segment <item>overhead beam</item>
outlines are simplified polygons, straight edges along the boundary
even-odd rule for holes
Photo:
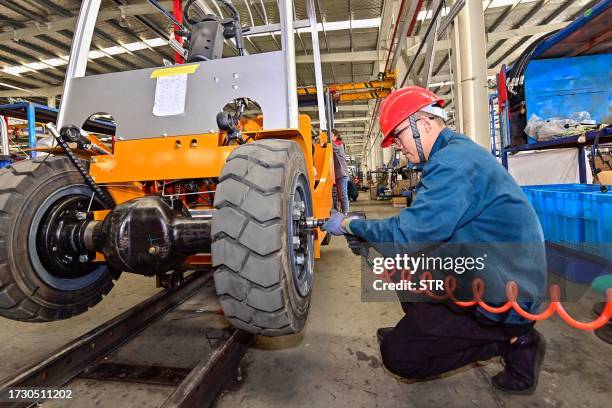
[[[343,132],[365,132],[365,128],[363,127],[337,127],[338,131]]]
[[[526,27],[524,26],[517,29],[501,31],[498,31],[487,33],[487,40],[490,42],[506,39],[516,38],[534,35],[538,34],[542,34],[554,31],[564,28],[571,23],[567,20],[566,22],[556,23]]]
[[[440,74],[442,75],[438,75],[431,78],[431,82],[432,84],[451,81],[450,76],[447,74]],[[491,68],[487,70],[487,76],[493,76],[498,74],[499,72],[500,71],[494,68]]]
[[[334,119],[334,124],[346,123],[359,122],[364,122],[368,121],[372,118],[368,116],[364,116],[362,117],[346,118],[342,118]],[[318,124],[320,122],[317,120],[311,122],[314,124]]]
[[[338,63],[361,62],[373,62],[379,60],[378,51],[360,51],[356,52],[325,53],[321,53],[321,63]],[[296,63],[301,64],[313,64],[313,59],[312,55],[301,55],[296,57]]]
[[[363,104],[365,105],[337,105],[338,111],[341,112],[365,112],[369,110],[369,109],[368,105]],[[300,107],[300,111],[307,112],[312,112],[317,111],[318,108],[315,106],[303,106],[305,107]]]
[[[46,25],[38,24],[30,25],[26,27],[4,32],[0,34],[0,43],[35,37],[39,35],[52,33],[63,30],[73,30],[76,24],[77,16],[50,20]],[[115,7],[111,9],[100,10],[97,22],[119,19],[123,17],[151,14],[156,14],[160,12],[147,3],[140,4],[128,5]],[[172,9],[172,1],[161,1],[160,4],[167,9]]]
[[[25,97],[42,96],[47,97],[52,96],[61,95],[63,91],[63,86],[59,86],[55,87],[43,88],[39,88],[24,90],[18,90],[0,91],[0,97]]]
[[[533,36],[532,35],[548,33],[565,27],[571,22],[564,22],[560,23],[556,23],[529,27],[522,27],[517,29],[493,32],[487,34],[487,41],[493,43],[502,40],[519,38]],[[413,38],[413,42],[405,51],[405,56],[407,57],[414,56],[420,45],[420,40],[413,37],[408,38]],[[446,51],[448,48],[448,41],[445,39],[436,42],[433,48],[434,52],[441,51]]]

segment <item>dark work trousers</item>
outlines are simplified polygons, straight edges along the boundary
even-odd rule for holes
[[[421,379],[441,374],[477,361],[489,359],[494,356],[506,354],[510,349],[510,339],[533,329],[533,324],[519,325],[507,325],[494,322],[483,316],[476,315],[473,309],[461,311],[444,303],[402,303],[405,315],[390,333],[385,336],[380,346],[383,363],[388,370],[395,374],[408,379]]]
[[[348,176],[342,176],[335,179],[336,187],[337,197],[341,205],[341,209],[342,213],[347,214],[349,211],[348,185]]]

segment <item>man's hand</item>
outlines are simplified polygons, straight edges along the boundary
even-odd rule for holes
[[[349,233],[346,229],[346,222],[348,222],[348,218],[343,213],[333,210],[330,217],[326,223],[321,227],[321,229],[333,235],[343,235]]]
[[[346,234],[345,237],[347,241],[348,246],[355,255],[362,255],[362,250],[363,248],[367,248],[367,244],[365,240],[357,236],[350,234]]]

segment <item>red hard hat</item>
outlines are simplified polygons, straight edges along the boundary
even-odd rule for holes
[[[437,104],[442,108],[444,105],[444,100],[440,98],[432,92],[424,88],[417,86],[408,86],[394,91],[382,101],[380,108],[380,127],[383,137],[381,144],[382,148],[389,147],[393,142],[392,132],[398,125],[410,116],[427,106]]]

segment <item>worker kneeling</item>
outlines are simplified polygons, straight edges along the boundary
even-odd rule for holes
[[[505,254],[509,264],[491,268],[493,277],[505,282],[514,281],[521,288],[529,288],[534,293],[543,293],[546,285],[546,270],[543,234],[535,212],[514,180],[489,152],[465,136],[454,132],[445,126],[444,101],[426,89],[413,86],[395,91],[382,102],[380,112],[380,127],[383,134],[382,147],[393,146],[401,150],[410,163],[422,165],[422,178],[413,205],[400,211],[396,216],[380,220],[369,220],[352,218],[336,212],[322,228],[334,235],[346,234],[350,247],[357,239],[369,243],[429,243],[460,244],[483,243],[528,243],[532,254],[530,262],[513,263],[521,254]],[[479,307],[463,308],[449,302],[401,302],[405,315],[395,327],[379,329],[378,335],[383,362],[388,370],[404,378],[421,379],[435,376],[477,361],[497,356],[503,356],[504,370],[492,378],[493,386],[508,392],[526,394],[535,391],[545,350],[544,337],[534,329],[534,323],[526,320],[512,310],[500,314],[490,313]],[[519,302],[522,307],[532,313],[539,309],[539,302]],[[457,275],[457,282],[465,276]]]

